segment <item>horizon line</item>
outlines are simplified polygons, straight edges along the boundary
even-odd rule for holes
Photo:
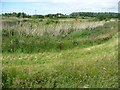
[[[55,13],[41,14],[37,13],[38,14],[30,14],[26,12],[22,11],[24,12],[18,12],[12,11],[14,12],[8,12],[0,13],[1,14],[3,14],[8,13],[6,14],[11,13],[24,13],[28,15],[42,15],[55,14],[60,14],[69,15],[73,13],[117,13],[118,14],[120,12],[116,12],[104,11],[97,11],[99,12],[92,11],[88,12],[88,11],[83,12],[85,11],[76,12],[72,12],[68,14],[67,13],[63,13],[59,12]]]

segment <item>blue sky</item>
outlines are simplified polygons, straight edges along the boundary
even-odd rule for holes
[[[37,14],[43,14],[43,15],[51,13],[60,13],[69,14],[73,12],[118,12],[118,1],[120,0],[3,0],[1,1],[2,5],[2,13],[15,12],[24,12],[28,14],[35,14],[35,9]]]

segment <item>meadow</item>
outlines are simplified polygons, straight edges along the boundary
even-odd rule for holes
[[[2,41],[2,68],[3,66],[2,75],[2,82],[3,88],[60,88],[118,88],[118,21],[114,19],[107,21],[104,20],[100,21],[92,19],[35,19],[12,19],[7,20],[3,18]]]

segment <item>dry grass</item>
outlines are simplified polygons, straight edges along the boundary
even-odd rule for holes
[[[18,21],[3,21],[3,28],[6,29],[15,29],[19,31],[24,31],[28,34],[32,34],[30,33],[37,35],[41,35],[41,36],[46,34],[47,32],[47,34],[57,36],[61,34],[61,31],[65,32],[63,33],[66,34],[73,31],[86,29],[88,28],[92,29],[91,28],[99,27],[97,26],[103,26],[105,23],[105,21],[99,21],[93,22],[77,20],[77,21],[73,19],[71,20],[65,21],[57,20],[53,20],[49,19],[51,20],[45,20],[39,21],[41,20],[34,21],[34,20]]]

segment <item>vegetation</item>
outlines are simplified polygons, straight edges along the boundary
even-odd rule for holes
[[[47,16],[41,16],[37,15],[28,17],[30,19],[25,18],[21,20],[19,16],[17,19],[12,17],[8,21],[6,15],[3,18],[3,25],[2,36],[2,53],[3,57],[2,64],[3,62],[2,79],[2,84],[3,88],[117,88],[118,86],[118,50],[117,52],[118,46],[118,24],[115,19],[111,19],[107,21],[103,20],[101,21],[90,16],[91,13],[89,13],[89,16],[85,16],[81,17],[82,16],[79,12],[80,15],[73,19],[67,16],[66,19],[63,14],[58,14],[53,17],[51,14]],[[60,15],[64,17],[64,18],[58,18]],[[74,17],[74,14],[70,15]]]
[[[8,53],[15,52],[19,52],[30,53],[35,52],[52,51],[57,51],[69,49],[73,48],[77,46],[77,47],[82,48],[95,45],[100,44],[110,39],[117,31],[117,23],[113,22],[109,22],[111,23],[107,23],[103,26],[101,26],[91,29],[93,28],[88,28],[85,30],[80,30],[74,31],[76,30],[70,31],[70,29],[69,28],[69,32],[65,32],[64,30],[60,30],[59,35],[57,36],[52,36],[54,35],[48,32],[50,31],[46,31],[45,30],[44,35],[40,36],[32,33],[28,34],[25,32],[24,31],[18,32],[18,30],[12,29],[11,30],[3,29],[2,37],[3,41],[2,48],[2,52],[10,52]],[[114,31],[113,29],[114,27]]]
[[[108,12],[103,13],[99,13],[85,12],[74,12],[68,15],[60,13],[55,14],[41,15],[28,15],[23,12],[22,13],[20,12],[18,13],[15,12],[11,13],[5,13],[1,15],[5,16],[12,17],[10,16],[16,17],[31,18],[78,18],[83,17],[81,18],[92,17],[99,19],[97,20],[102,20],[114,18],[118,18],[118,13],[112,13],[110,12],[106,13]]]
[[[114,88],[118,87],[118,69],[117,50],[117,38],[115,35],[113,38],[103,44],[86,48],[81,49],[77,47],[73,49],[63,50],[59,52],[50,52],[34,53],[30,54],[20,53],[3,53],[3,72],[2,76],[3,80],[3,87],[20,88],[26,88],[30,87],[35,88],[81,88],[88,88],[86,87],[93,88]]]
[[[114,18],[118,18],[118,13],[112,13],[108,12],[107,14],[107,12],[103,13],[99,13],[85,12],[73,12],[75,13],[71,13],[70,16],[73,17],[83,16],[88,17],[94,17],[98,19],[99,20],[104,20]]]

